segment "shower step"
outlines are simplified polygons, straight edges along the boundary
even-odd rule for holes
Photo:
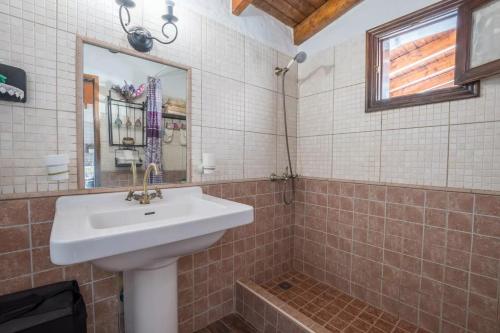
[[[236,311],[260,332],[313,333],[335,333],[339,332],[360,333],[364,332],[375,333],[393,332],[398,333],[429,333],[429,332],[393,315],[350,296],[336,289],[298,272],[290,272],[267,283],[260,285],[248,279],[238,280],[236,286]],[[287,288],[283,288],[284,283]]]

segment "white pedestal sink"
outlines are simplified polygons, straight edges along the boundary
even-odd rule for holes
[[[253,222],[253,207],[202,194],[200,187],[163,190],[164,199],[154,201],[149,205],[140,205],[136,202],[125,201],[126,193],[101,194],[63,197],[57,200],[55,217],[50,240],[50,252],[52,263],[60,265],[67,265],[90,261],[97,266],[108,271],[124,271],[125,317],[125,333],[174,333],[178,331],[177,314],[177,259],[181,256],[186,255],[211,246],[222,236],[225,230]]]

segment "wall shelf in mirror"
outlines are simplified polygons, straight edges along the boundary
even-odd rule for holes
[[[111,90],[107,98],[108,116],[108,124],[109,144],[112,146],[141,147],[145,147],[145,103],[136,103],[112,98]]]
[[[175,114],[171,113],[163,113],[162,116],[163,118],[168,119],[185,120],[187,119],[186,115]]]
[[[119,168],[130,167],[132,166],[132,162],[129,161],[136,161],[136,167],[140,167],[143,165],[143,161],[140,156],[140,152],[136,149],[132,148],[120,148],[116,150],[115,151],[115,166]]]

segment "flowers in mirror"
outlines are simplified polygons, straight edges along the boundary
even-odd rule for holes
[[[126,100],[127,102],[131,102],[137,99],[143,95],[147,86],[144,84],[142,84],[137,87],[124,81],[124,85],[123,86],[115,85],[112,86],[112,90],[119,94],[120,95],[122,99]]]
[[[178,19],[173,12],[174,2],[170,0],[166,1],[167,11],[168,12],[161,17],[165,23],[162,26],[161,31],[163,36],[162,38],[158,38],[152,35],[146,28],[138,26],[132,27],[129,26],[131,21],[130,9],[135,7],[135,2],[132,0],[116,0],[116,4],[120,5],[119,12],[120,23],[124,31],[127,33],[127,37],[130,44],[134,49],[140,52],[149,52],[152,48],[155,40],[156,41],[162,44],[171,44],[177,39],[178,33],[178,29],[176,23]]]

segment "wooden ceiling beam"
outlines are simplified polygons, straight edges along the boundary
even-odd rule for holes
[[[296,45],[299,45],[327,26],[329,24],[337,19],[362,1],[363,0],[329,0],[302,22],[297,25],[294,29],[294,40]]]
[[[239,16],[252,2],[252,0],[232,0],[232,13],[237,16]]]
[[[316,8],[306,1],[302,0],[288,0],[288,2],[296,8],[302,13],[303,13],[305,17],[307,17],[313,13],[316,9]]]
[[[252,3],[254,6],[262,10],[268,14],[276,18],[280,21],[289,26],[292,27],[296,26],[299,23],[287,15],[284,14],[266,1],[264,0],[253,0]]]
[[[315,7],[315,9],[317,9],[321,7],[325,2],[324,0],[302,0],[304,1],[310,5]]]
[[[263,0],[266,2],[271,6],[282,13],[282,14],[287,16],[296,22],[302,22],[307,16],[290,4],[288,0]]]

